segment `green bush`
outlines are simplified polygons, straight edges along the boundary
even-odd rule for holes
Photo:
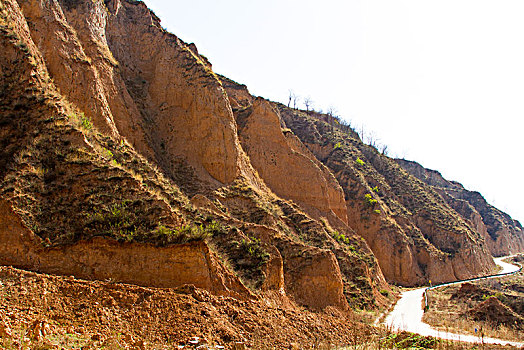
[[[86,130],[91,130],[93,127],[93,125],[89,118],[82,114],[80,120],[81,126]]]
[[[253,237],[248,240],[242,239],[238,246],[244,251],[248,253],[250,257],[260,260],[260,264],[265,263],[269,258],[269,254],[262,248],[260,240]]]
[[[365,195],[364,198],[365,203],[370,207],[374,207],[377,203],[378,201],[375,199],[374,199],[372,195],[368,193],[368,194]]]
[[[340,243],[344,243],[349,244],[350,242],[349,238],[348,238],[343,234],[339,234],[338,231],[334,231],[332,235],[334,239]]]

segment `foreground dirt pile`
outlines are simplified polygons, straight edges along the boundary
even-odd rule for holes
[[[502,324],[507,326],[514,327],[517,329],[523,329],[524,319],[518,315],[510,308],[502,303],[500,300],[495,297],[490,297],[466,312],[466,315],[477,321],[486,321],[497,326]]]
[[[263,297],[258,300],[242,301],[227,297],[217,297],[203,290],[189,286],[173,289],[147,288],[108,282],[96,282],[78,280],[71,277],[60,277],[21,271],[13,268],[0,267],[0,324],[4,333],[0,340],[4,346],[29,344],[38,345],[46,344],[59,348],[97,348],[114,346],[150,349],[184,345],[193,337],[204,339],[211,345],[222,345],[229,349],[236,343],[241,343],[251,349],[283,349],[292,347],[311,348],[331,344],[354,344],[370,336],[371,329],[355,322],[350,314],[331,309],[319,314],[291,307],[278,306]]]

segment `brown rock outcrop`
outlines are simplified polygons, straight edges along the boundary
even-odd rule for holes
[[[0,200],[0,241],[4,244],[0,245],[0,264],[60,275],[72,275],[79,278],[104,280],[109,279],[115,282],[131,283],[137,285],[172,288],[187,284],[206,289],[218,295],[226,295],[241,298],[252,297],[251,293],[232,275],[223,267],[210,251],[206,244],[201,242],[165,247],[156,247],[149,244],[121,243],[105,238],[97,238],[62,247],[44,248],[40,239],[24,226],[6,201]]]
[[[136,102],[145,124],[162,125],[162,128],[146,126],[148,137],[153,146],[160,165],[165,167],[168,173],[175,171],[172,167],[172,159],[178,157],[186,159],[196,170],[200,178],[205,177],[202,167],[214,178],[223,183],[229,183],[239,175],[240,159],[240,148],[236,132],[236,127],[227,96],[218,79],[206,63],[175,36],[166,32],[160,27],[158,19],[154,17],[143,3],[134,4],[130,2],[117,0],[107,4],[110,13],[107,30],[108,45],[119,64],[122,78],[126,84],[127,90]],[[131,22],[129,18],[138,19]]]
[[[228,96],[207,60],[202,57],[194,45],[188,45],[162,29],[157,18],[139,1],[74,1],[40,2],[7,0],[0,3],[3,23],[10,23],[2,32],[0,58],[2,78],[0,126],[1,158],[1,199],[14,208],[6,217],[20,225],[19,235],[12,235],[6,227],[2,228],[1,241],[13,243],[2,252],[3,263],[50,272],[89,278],[110,279],[145,285],[174,287],[182,283],[191,283],[218,293],[242,295],[243,288],[203,243],[176,244],[209,228],[227,247],[224,253],[242,257],[233,263],[235,271],[253,282],[265,292],[277,292],[285,302],[286,293],[300,304],[317,309],[332,306],[347,310],[349,296],[343,293],[349,287],[355,301],[363,300],[372,307],[379,289],[388,288],[365,243],[347,239],[344,247],[329,236],[338,229],[349,235],[350,231],[345,224],[343,195],[333,176],[296,138],[282,133],[278,116],[272,115],[266,122],[290,159],[299,162],[295,172],[315,177],[314,196],[307,195],[308,180],[295,187],[313,217],[326,216],[335,229],[304,215],[301,209],[288,207],[286,216],[280,216],[279,200],[256,173],[241,147]],[[261,243],[244,233],[245,225],[253,222],[267,224],[275,235],[286,238]],[[237,108],[253,101],[246,89],[240,88],[232,97]],[[193,266],[186,275],[157,265]],[[307,236],[294,243],[288,234],[295,239],[299,233]]]
[[[282,130],[278,111],[268,102],[258,97],[247,110],[237,113],[237,121],[239,125],[239,133],[243,148],[248,155],[253,165],[263,179],[274,192],[281,197],[291,199],[307,208],[314,208],[325,214],[332,212],[343,221],[347,223],[347,217],[343,192],[339,184],[329,170],[312,155],[291,132]]]
[[[246,230],[262,241],[272,245],[277,248],[283,262],[281,271],[278,263],[275,267],[283,273],[280,283],[276,278],[280,273],[273,274],[273,287],[279,286],[285,288],[286,293],[298,303],[316,309],[323,309],[329,306],[336,307],[343,310],[348,309],[348,303],[345,297],[341,271],[335,255],[330,250],[320,249],[295,242],[279,235],[278,231],[259,225],[249,225]]]
[[[116,0],[105,4],[100,1],[75,1],[49,2],[27,1],[22,2],[23,13],[30,25],[31,34],[44,58],[50,74],[63,94],[86,114],[101,131],[124,137],[143,154],[155,161],[170,175],[174,176],[181,164],[187,164],[195,169],[197,177],[208,181],[231,182],[239,173],[239,148],[235,124],[227,98],[218,79],[201,58],[175,36],[167,33],[160,27],[159,21],[144,4]]]
[[[309,113],[288,108],[280,104],[275,104],[278,108],[285,127],[290,128],[310,151],[332,171],[344,191],[349,225],[353,230],[365,238],[376,257],[386,278],[390,281],[406,285],[413,285],[425,283],[429,280],[443,282],[488,273],[495,266],[479,234],[471,229],[463,219],[436,193],[428,186],[405,173],[394,161],[381,154],[374,148],[364,144],[352,129],[327,116],[315,112]]]

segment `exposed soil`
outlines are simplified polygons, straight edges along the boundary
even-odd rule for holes
[[[436,289],[429,292],[429,311],[424,314],[424,321],[439,329],[479,335],[481,333],[486,336],[509,340],[522,341],[524,337],[522,332],[524,323],[524,295],[523,291],[524,283],[524,274],[520,272],[516,274],[496,279],[478,281]]]
[[[122,348],[170,349],[178,345],[182,345],[195,336],[205,339],[210,345],[221,345],[231,349],[236,342],[244,343],[249,349],[283,349],[292,348],[311,349],[329,345],[358,344],[374,332],[373,328],[355,322],[351,313],[345,313],[329,308],[320,313],[272,304],[262,296],[258,301],[241,301],[227,297],[216,297],[203,290],[188,286],[175,289],[147,288],[131,285],[97,281],[88,281],[24,271],[9,267],[0,267],[0,318],[1,346],[8,348],[33,348],[47,344],[48,348],[58,349],[63,347],[78,349],[109,347]]]

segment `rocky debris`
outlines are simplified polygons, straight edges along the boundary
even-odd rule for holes
[[[33,340],[38,341],[42,341],[44,340],[46,336],[50,334],[50,329],[49,324],[43,320],[38,320],[34,322],[33,323],[30,329],[30,338]]]
[[[2,320],[0,323],[0,337],[3,338],[8,338],[12,337],[12,333],[10,328],[8,324],[4,321]]]
[[[275,304],[273,299],[261,296],[260,300],[243,301],[233,298],[213,295],[197,288],[198,294],[206,295],[205,301],[198,301],[190,293],[169,289],[141,287],[117,283],[85,280],[28,272],[9,267],[0,267],[0,293],[9,297],[0,297],[0,310],[9,310],[0,325],[19,342],[31,342],[29,331],[26,337],[24,330],[35,329],[38,334],[45,334],[45,341],[64,348],[98,349],[104,347],[151,349],[163,348],[168,344],[183,346],[187,349],[220,349],[220,345],[230,349],[235,346],[239,349],[286,349],[290,343],[302,344],[350,344],[355,335],[370,332],[370,327],[355,322],[355,318],[350,312],[344,313],[332,308],[322,312],[312,312],[289,304],[285,307]],[[101,301],[113,298],[115,303],[104,305]]]
[[[517,328],[518,329],[524,329],[524,318],[519,316],[495,297],[490,297],[465,313],[466,315],[477,321],[486,321],[496,325],[501,325],[501,324]]]
[[[226,346],[214,344],[216,345],[210,345],[205,338],[202,338],[195,336],[191,338],[185,343],[185,344],[177,346],[177,349],[191,349],[210,350],[214,350],[225,349],[225,347]],[[235,348],[235,342],[232,347]]]
[[[246,350],[246,348],[244,344],[244,343],[239,342],[235,342],[232,346],[232,349],[235,350]]]

